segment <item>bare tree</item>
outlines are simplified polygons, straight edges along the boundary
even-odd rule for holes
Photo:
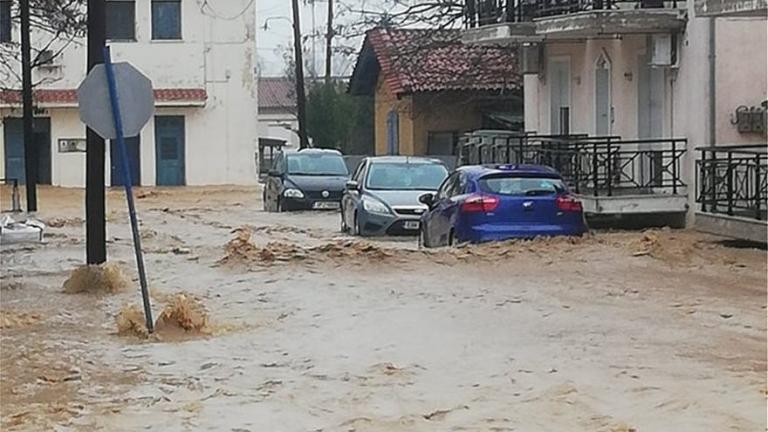
[[[38,67],[61,55],[72,44],[81,43],[86,33],[86,17],[85,0],[30,0],[30,24],[32,31],[32,68]],[[0,90],[18,90],[21,86],[21,49],[19,40],[15,39],[8,43],[0,44]],[[12,2],[11,13],[11,24],[17,29],[20,25],[20,11],[16,2]],[[54,78],[41,78],[34,86],[40,85]]]

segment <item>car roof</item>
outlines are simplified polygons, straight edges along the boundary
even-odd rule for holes
[[[425,157],[411,156],[376,156],[374,157],[368,157],[367,160],[371,163],[399,163],[422,164],[436,164],[445,165],[441,160],[432,158]]]
[[[306,148],[308,149],[304,149],[296,150],[297,149],[285,150],[284,153],[285,155],[306,154],[324,154],[337,155],[341,156],[343,154],[339,151],[334,149],[310,148]]]
[[[457,170],[465,173],[471,177],[477,178],[489,175],[500,174],[513,174],[523,176],[542,176],[554,178],[562,178],[559,172],[549,166],[524,164],[495,164],[493,165],[472,165],[459,167]]]

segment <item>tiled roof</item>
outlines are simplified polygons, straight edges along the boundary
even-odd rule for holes
[[[296,98],[294,84],[288,78],[280,77],[267,77],[265,78],[259,78],[258,85],[258,105],[260,109],[293,109],[296,105]]]
[[[360,73],[359,69],[368,69],[360,66],[368,50],[372,51],[377,61],[384,79],[391,91],[397,95],[410,93],[453,90],[518,90],[522,88],[522,76],[519,69],[517,51],[513,48],[497,46],[463,44],[460,39],[460,30],[403,29],[377,28],[368,32],[352,81]]]
[[[171,103],[175,102],[192,103],[204,103],[207,99],[207,93],[205,89],[187,88],[181,89],[154,89],[156,103]],[[64,89],[58,90],[44,89],[34,91],[33,97],[36,104],[45,105],[77,105],[77,91],[74,89]],[[21,91],[5,90],[0,92],[0,104],[5,105],[17,105],[21,103]]]

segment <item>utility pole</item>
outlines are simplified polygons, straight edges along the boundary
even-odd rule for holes
[[[331,83],[332,73],[332,41],[334,36],[333,23],[333,15],[334,13],[333,0],[328,0],[327,32],[326,33],[325,72],[325,81],[326,85]]]
[[[86,230],[87,264],[100,264],[106,262],[106,234],[105,211],[105,141],[95,132],[88,127],[86,134]],[[104,63],[103,49],[106,44],[105,9],[105,0],[87,0],[87,16],[88,38],[87,43],[88,51],[87,56],[88,72],[97,64]]]
[[[30,27],[30,0],[20,0],[21,30],[22,68],[22,92],[23,114],[23,125],[26,193],[28,212],[37,212],[37,179],[38,153],[34,134],[33,101],[33,94],[31,72],[32,63],[31,56]]]
[[[304,80],[303,60],[300,21],[300,13],[298,0],[292,0],[295,61],[296,87],[297,107],[297,114],[299,127],[300,149],[309,148],[309,143],[306,128],[306,100]]]

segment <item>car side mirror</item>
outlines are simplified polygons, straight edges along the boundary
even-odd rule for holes
[[[434,204],[435,200],[435,195],[432,193],[426,193],[428,194],[424,194],[419,197],[419,202],[426,205],[430,208],[432,208]]]
[[[359,184],[358,182],[353,180],[350,180],[346,182],[345,186],[348,191],[358,190],[359,186]]]

